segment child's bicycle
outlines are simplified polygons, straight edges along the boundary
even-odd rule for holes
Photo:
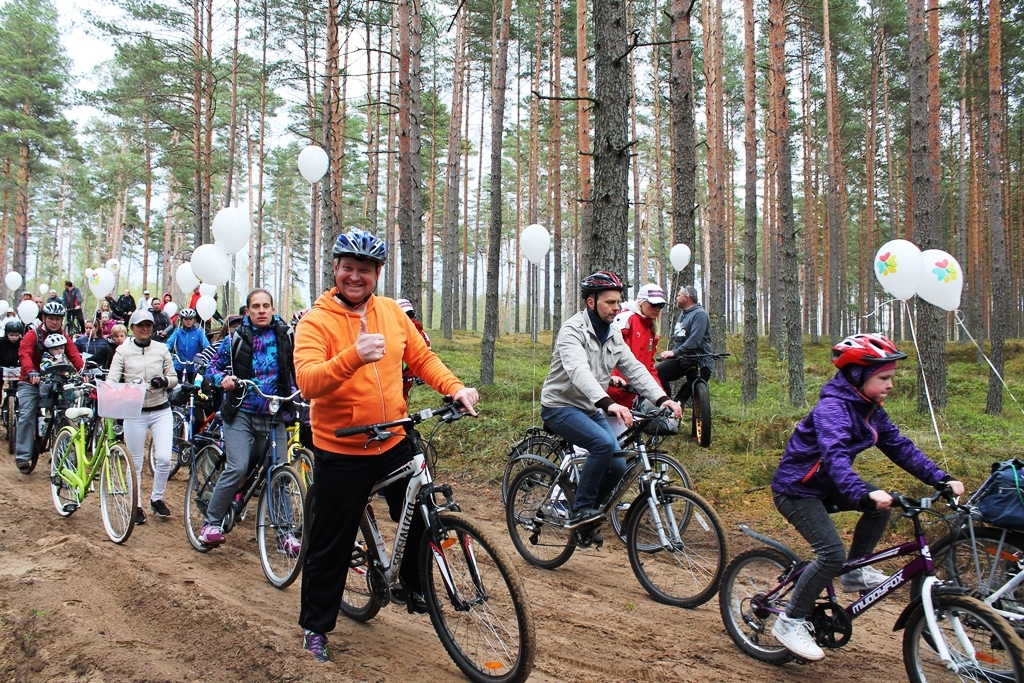
[[[67,517],[79,509],[84,499],[93,489],[93,482],[98,476],[101,513],[105,530],[110,540],[120,544],[129,539],[135,524],[135,514],[139,483],[132,458],[123,444],[114,420],[102,417],[94,419],[93,396],[97,386],[78,377],[63,385],[64,394],[75,405],[65,410],[64,415],[71,424],[60,429],[55,438],[51,452],[50,484],[53,501],[58,514]]]
[[[372,618],[389,602],[403,602],[399,573],[413,516],[422,513],[426,527],[418,561],[427,609],[435,631],[456,666],[470,679],[480,683],[496,681],[510,683],[525,680],[531,673],[536,644],[533,616],[522,581],[504,551],[475,521],[461,513],[449,485],[436,485],[421,452],[413,460],[376,483],[368,500],[354,548],[340,608],[352,620],[363,622]],[[390,555],[371,506],[375,494],[388,486],[407,478],[405,501]],[[337,437],[366,433],[370,442],[385,441],[397,434],[386,430],[399,426],[407,429],[435,416],[447,424],[462,417],[457,404],[450,403],[436,410],[427,409],[398,421],[336,430]],[[317,497],[315,483],[308,493],[306,520],[313,519]]]
[[[818,602],[807,619],[813,624],[815,640],[822,648],[839,648],[850,642],[853,620],[905,584],[920,579],[920,587],[897,620],[893,630],[903,630],[903,660],[911,683],[942,680],[1024,682],[1024,644],[1001,616],[959,586],[944,584],[936,578],[931,552],[919,516],[941,497],[951,497],[948,489],[920,501],[892,492],[893,505],[901,508],[914,525],[914,540],[844,563],[841,574],[899,556],[911,556],[910,561],[886,581],[845,607],[839,603],[833,584],[827,586],[825,599]],[[734,558],[724,573],[720,595],[720,611],[728,633],[744,653],[765,663],[783,663],[797,658],[770,634],[776,617],[784,612],[794,586],[811,562],[802,560],[786,545],[741,526],[742,531],[768,546],[747,551]]]
[[[631,502],[622,525],[630,563],[636,577],[645,590],[657,601],[678,607],[695,607],[708,601],[716,592],[728,558],[727,543],[721,522],[710,504],[691,490],[671,486],[666,467],[655,469],[643,439],[633,439],[629,432],[641,433],[646,423],[667,413],[657,412],[635,416],[634,423],[619,439],[635,444],[629,450],[617,452],[627,460],[627,471],[599,507],[614,523],[619,504],[638,487],[639,493]],[[559,468],[544,464],[531,465],[520,472],[511,483],[505,503],[507,527],[515,547],[528,562],[541,568],[554,569],[567,562],[577,547],[585,548],[595,544],[595,524],[571,530],[567,527],[573,504],[578,469],[582,468],[586,455],[564,458]]]
[[[254,468],[245,481],[244,489],[228,507],[226,516],[219,522],[226,534],[232,529],[253,496],[258,494],[256,537],[261,566],[271,584],[282,589],[292,584],[301,571],[304,549],[302,542],[305,489],[294,470],[278,458],[276,437],[280,413],[283,407],[298,396],[298,390],[289,396],[266,395],[252,380],[238,379],[239,386],[254,391],[269,401],[271,419],[269,435]],[[191,545],[200,552],[207,552],[210,548],[199,540],[209,503],[226,463],[226,457],[220,446],[211,439],[203,439],[208,443],[196,452],[186,487],[184,520],[186,535]]]

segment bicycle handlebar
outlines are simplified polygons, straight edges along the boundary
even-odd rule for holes
[[[454,422],[468,414],[461,412],[462,403],[453,400],[451,396],[445,396],[446,405],[436,409],[426,409],[408,416],[399,420],[381,423],[337,429],[334,433],[337,438],[341,438],[358,434],[364,433],[370,436],[370,441],[378,440],[383,441],[396,435],[385,430],[389,428],[400,426],[413,426],[436,416],[446,422]]]
[[[273,402],[275,400],[280,402],[289,401],[294,401],[295,398],[299,396],[301,392],[297,390],[289,396],[285,396],[269,395],[263,392],[260,388],[254,381],[246,379],[235,379],[236,383],[240,386],[253,389],[262,397]]]
[[[893,499],[893,505],[901,508],[909,512],[914,511],[919,511],[932,508],[934,503],[943,498],[950,502],[954,501],[954,496],[951,489],[947,486],[943,486],[943,488],[939,490],[932,496],[918,499],[893,491],[888,493]]]

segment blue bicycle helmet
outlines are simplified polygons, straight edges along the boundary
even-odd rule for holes
[[[338,235],[332,250],[332,254],[335,259],[346,256],[361,259],[369,259],[383,265],[387,259],[387,246],[383,240],[361,229],[353,229],[350,233]]]

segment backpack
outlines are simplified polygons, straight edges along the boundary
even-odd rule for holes
[[[992,464],[992,475],[983,484],[975,496],[978,508],[986,522],[994,526],[1024,532],[1024,461],[1013,459]]]

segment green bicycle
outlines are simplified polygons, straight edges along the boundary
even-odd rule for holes
[[[77,511],[88,494],[94,490],[94,481],[99,481],[101,515],[106,533],[113,542],[120,544],[129,539],[135,524],[135,510],[139,482],[132,458],[120,440],[114,419],[95,417],[95,409],[88,404],[93,403],[95,385],[78,378],[64,385],[65,395],[73,397],[72,406],[64,412],[69,424],[58,432],[51,450],[51,469],[50,478],[52,498],[58,514],[67,517]]]

